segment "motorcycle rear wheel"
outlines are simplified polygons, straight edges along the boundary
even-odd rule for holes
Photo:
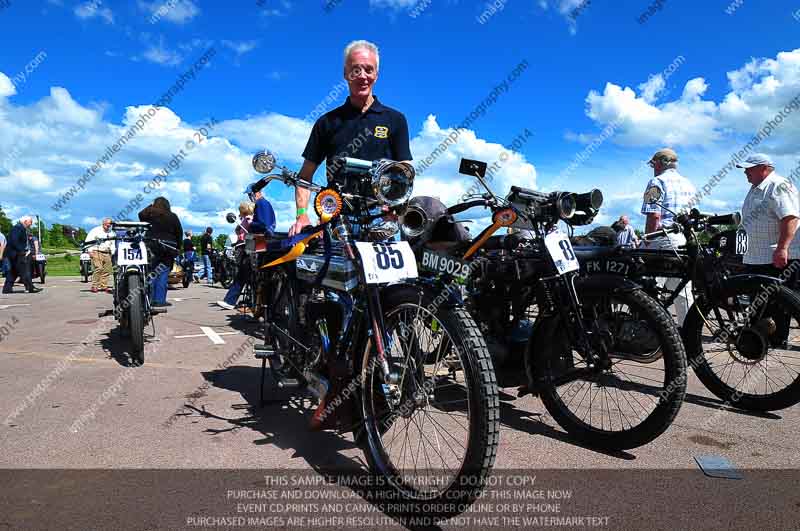
[[[604,358],[607,367],[603,370],[590,368],[584,357],[570,342],[566,330],[567,324],[557,315],[541,318],[528,353],[534,362],[527,367],[542,401],[552,418],[573,437],[588,445],[615,451],[635,448],[651,442],[668,429],[681,407],[686,390],[686,353],[677,328],[671,317],[657,301],[640,290],[619,292],[609,296],[580,296],[587,316],[597,316],[595,320],[584,324],[590,330],[602,320],[609,326],[608,338],[614,342]],[[646,361],[634,359],[621,345],[622,330],[630,330],[631,323],[655,334],[660,344],[660,356],[657,349]]]
[[[495,461],[499,438],[499,397],[493,365],[479,328],[470,315],[462,308],[438,308],[429,311],[431,299],[415,289],[397,289],[385,294],[383,305],[385,327],[392,344],[386,347],[390,369],[402,373],[396,399],[388,398],[382,371],[369,341],[361,368],[360,406],[364,429],[361,440],[371,472],[377,475],[386,504],[381,510],[404,518],[423,517],[434,523],[465,511],[479,496]]]

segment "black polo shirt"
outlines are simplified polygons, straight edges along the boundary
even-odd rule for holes
[[[351,104],[349,96],[344,104],[320,117],[313,126],[308,142],[303,153],[304,158],[319,165],[326,159],[329,174],[336,171],[332,161],[335,157],[349,157],[372,161],[383,158],[398,161],[411,160],[408,126],[405,116],[401,112],[385,106],[375,97],[371,106],[363,113]]]

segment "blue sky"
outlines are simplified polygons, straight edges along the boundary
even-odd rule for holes
[[[453,203],[472,183],[457,175],[458,159],[463,155],[492,163],[525,128],[532,133],[506,160],[495,181],[499,192],[514,184],[579,191],[601,187],[608,201],[601,221],[636,211],[648,175],[639,165],[657,149],[667,144],[679,151],[682,172],[700,188],[758,129],[800,91],[800,13],[800,2],[743,2],[729,15],[730,0],[699,2],[667,0],[641,25],[637,20],[654,1],[496,0],[493,14],[487,3],[449,0],[342,0],[327,13],[322,2],[271,0],[228,3],[194,0],[115,1],[13,0],[0,13],[4,41],[0,62],[0,203],[13,217],[31,212],[48,220],[89,226],[104,215],[114,215],[132,199],[211,116],[219,122],[158,191],[169,198],[188,227],[225,226],[223,213],[235,207],[247,182],[255,179],[248,158],[257,148],[272,147],[287,164],[296,167],[311,125],[302,121],[342,79],[342,47],[355,38],[374,40],[381,48],[381,71],[375,92],[383,102],[407,114],[415,159],[423,159],[524,59],[529,66],[438,162],[419,179],[417,190]],[[121,149],[62,209],[50,208],[125,130],[209,49],[214,56],[131,143]],[[791,114],[759,149],[775,155],[781,173],[789,174],[800,158],[800,113]],[[738,210],[747,188],[743,175],[734,172],[705,200],[706,210]],[[292,217],[291,192],[275,184],[269,188],[284,227]],[[605,126],[616,123],[612,134],[591,148]]]

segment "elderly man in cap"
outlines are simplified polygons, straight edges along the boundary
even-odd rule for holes
[[[697,193],[696,189],[692,183],[678,172],[678,156],[676,152],[668,147],[655,152],[648,164],[653,168],[654,176],[647,184],[646,190],[655,185],[661,192],[660,204],[650,204],[644,201],[640,212],[646,216],[645,233],[651,233],[663,228],[670,228],[674,222],[674,213],[688,209],[691,200]],[[693,301],[690,282],[675,300],[675,307],[678,325],[682,326],[684,320]],[[648,247],[660,249],[675,249],[686,244],[685,238],[682,233],[671,233],[668,235],[650,242],[644,242]],[[670,290],[676,289],[682,280],[677,278],[661,279],[662,286]]]
[[[800,197],[797,190],[789,180],[776,173],[772,160],[765,154],[758,153],[752,155],[736,166],[744,169],[748,182],[752,185],[744,201],[742,208],[742,223],[748,235],[747,249],[743,257],[743,263],[749,265],[755,271],[773,275],[780,274],[779,270],[786,268],[789,262],[800,258],[800,244],[795,237],[800,216]]]
[[[93,242],[87,249],[92,260],[93,268],[91,292],[96,293],[100,291],[112,292],[109,282],[112,270],[112,255],[114,248],[116,234],[111,230],[112,224],[111,218],[104,218],[101,225],[93,228],[89,232],[86,237],[85,242]]]

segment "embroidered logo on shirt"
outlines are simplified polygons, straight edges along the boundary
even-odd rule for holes
[[[374,136],[377,138],[388,138],[389,129],[385,126],[377,126],[375,127]]]

